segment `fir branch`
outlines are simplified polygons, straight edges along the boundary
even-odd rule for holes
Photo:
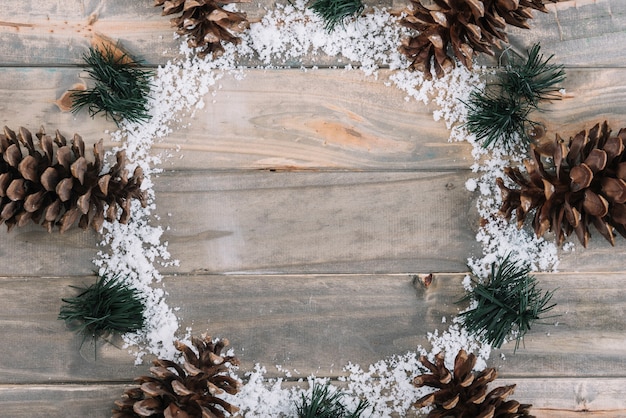
[[[325,21],[325,30],[330,33],[334,30],[337,24],[343,24],[348,17],[360,15],[364,9],[364,5],[361,0],[314,0],[312,4],[309,7]]]
[[[70,286],[81,292],[75,297],[61,299],[66,304],[61,307],[58,319],[63,320],[67,323],[75,326],[75,331],[87,337],[91,336],[95,338],[110,332],[122,333],[133,332],[144,327],[144,304],[137,290],[130,287],[122,281],[119,276],[108,277],[104,275],[98,277],[95,283],[87,287]]]
[[[469,131],[475,135],[478,139],[483,141],[482,146],[485,148],[497,141],[502,141],[507,149],[513,149],[520,139],[524,142],[529,142],[527,127],[534,124],[528,117],[531,110],[524,102],[517,101],[511,97],[494,94],[489,92],[483,93],[475,91],[470,94],[470,100],[466,103],[468,114],[465,125]]]
[[[525,99],[531,105],[537,107],[539,101],[556,99],[560,98],[559,89],[556,85],[565,80],[565,72],[562,65],[549,64],[554,55],[549,56],[546,60],[540,52],[540,44],[535,44],[528,53],[528,57],[525,63],[520,63],[516,60],[506,67],[506,70],[502,77],[502,88],[512,97],[517,97]]]
[[[516,340],[515,351],[520,343],[535,321],[546,318],[541,316],[553,308],[556,304],[549,304],[555,291],[543,292],[538,287],[534,276],[529,275],[530,268],[526,266],[511,260],[511,254],[507,254],[496,269],[496,263],[492,263],[491,276],[485,284],[474,282],[474,289],[459,302],[471,300],[475,301],[476,306],[460,315],[467,330],[483,337],[485,341],[499,349],[505,340],[514,336]]]
[[[359,418],[370,405],[365,399],[360,401],[355,411],[349,412],[346,407],[342,404],[341,400],[344,394],[338,390],[331,393],[329,383],[323,386],[315,381],[310,397],[306,397],[304,393],[301,396],[301,403],[296,406],[298,418]]]
[[[484,148],[490,146],[496,142],[503,142],[506,149],[511,150],[521,142],[527,145],[531,140],[528,133],[540,124],[530,119],[531,111],[540,110],[539,101],[560,98],[557,85],[565,79],[565,73],[562,66],[550,64],[551,56],[546,59],[540,52],[540,44],[535,44],[528,53],[528,58],[523,64],[515,61],[505,67],[503,72],[499,73],[499,81],[488,86],[484,92],[475,91],[471,93],[469,101],[465,103],[468,112],[467,121],[464,126],[481,141]]]
[[[153,71],[139,67],[140,62],[136,61],[126,54],[116,54],[114,48],[106,45],[102,50],[91,47],[88,54],[83,55],[83,59],[88,67],[86,71],[95,82],[95,87],[85,90],[72,90],[72,112],[75,113],[86,106],[92,118],[99,113],[104,113],[107,119],[111,118],[118,125],[124,118],[132,122],[144,122],[151,119],[147,108],[148,94],[151,86],[150,81]]]

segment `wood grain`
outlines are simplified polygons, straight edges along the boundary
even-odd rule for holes
[[[269,71],[249,70],[242,81],[227,75],[219,83],[220,88],[202,98],[205,106],[191,115],[177,115],[171,134],[154,145],[155,153],[163,156],[163,166],[168,169],[253,169],[393,170],[462,169],[472,164],[469,144],[448,142],[449,133],[444,124],[433,120],[432,112],[436,107],[404,100],[404,94],[396,88],[383,85],[389,72],[382,72],[379,81],[363,76],[360,72],[279,70]],[[103,137],[108,147],[115,145],[105,131],[115,131],[115,124],[99,116],[92,120],[85,111],[74,114],[60,111],[53,102],[80,80],[81,71],[69,69],[0,68],[0,123],[15,129],[22,125],[35,132],[43,125],[50,134],[57,128],[68,137],[78,132],[89,146]],[[532,117],[545,125],[547,139],[552,140],[557,133],[566,138],[607,119],[615,131],[626,125],[626,69],[570,69],[563,85],[567,93],[566,99],[543,104],[544,111],[534,113]]]
[[[316,375],[334,377],[345,374],[341,368],[350,361],[365,367],[382,359],[416,350],[419,345],[430,351],[427,334],[437,329],[441,332],[447,329],[449,322],[465,306],[455,303],[463,296],[462,275],[436,274],[430,287],[426,289],[409,275],[363,275],[167,276],[162,283],[170,307],[176,308],[181,328],[191,327],[196,335],[206,332],[215,337],[227,337],[242,363],[242,374],[259,363],[268,367],[268,376],[283,376],[273,365],[297,372],[298,376]],[[551,313],[559,316],[534,325],[523,346],[514,353],[512,343],[492,352],[488,365],[497,368],[502,379],[557,378],[577,382],[592,378],[615,379],[624,377],[626,350],[622,342],[626,326],[626,304],[620,296],[623,274],[540,274],[538,278],[542,290],[557,289],[554,297],[557,307]],[[81,347],[81,339],[57,319],[62,297],[74,295],[70,286],[90,284],[93,278],[31,278],[7,277],[0,280],[0,321],[3,331],[0,348],[4,355],[0,358],[1,384],[30,384],[129,381],[138,374],[146,373],[148,365],[133,366],[134,358],[121,348],[118,340],[98,341],[97,352],[89,340]]]
[[[170,227],[164,235],[173,256],[182,262],[177,272],[266,272],[293,273],[297,272],[344,273],[395,272],[465,271],[466,257],[477,248],[469,225],[475,221],[471,220],[469,192],[463,187],[465,173],[394,173],[376,172],[362,173],[338,172],[306,173],[280,172],[223,173],[186,172],[160,176],[156,185],[157,209],[162,225]]]
[[[525,30],[508,26],[507,30],[511,45],[515,51],[522,53],[536,42],[541,44],[542,52],[548,56],[554,54],[554,62],[564,64],[569,67],[624,67],[623,48],[626,41],[626,4],[620,0],[572,0],[546,5],[548,13],[533,12],[535,18],[530,21],[531,30]]]
[[[169,169],[349,169],[404,170],[411,169],[466,168],[472,163],[468,143],[448,143],[449,133],[443,123],[434,121],[432,115],[433,108],[414,101],[407,102],[399,89],[384,86],[384,81],[366,77],[359,71],[346,72],[327,70],[304,72],[297,70],[260,71],[250,70],[241,82],[228,75],[219,82],[220,89],[203,97],[204,109],[195,111],[193,115],[174,115],[173,133],[155,145],[155,154],[163,154],[164,166]],[[116,131],[115,124],[99,116],[91,120],[85,110],[75,114],[60,111],[54,103],[63,93],[81,81],[81,71],[68,69],[0,68],[0,123],[16,130],[20,125],[36,131],[43,125],[50,134],[57,128],[68,137],[78,132],[89,146],[104,137],[108,146],[114,145],[105,130]]]
[[[562,379],[540,379],[520,379],[514,380],[498,379],[499,384],[517,384],[516,391],[510,398],[523,402],[533,402],[532,414],[538,418],[626,418],[626,410],[620,400],[623,387],[626,383],[625,379],[583,379],[574,382]],[[121,384],[98,384],[82,385],[69,384],[65,385],[0,385],[0,407],[7,416],[29,418],[108,418],[114,402],[129,385]],[[410,411],[407,418],[420,416]],[[287,382],[283,387],[293,387],[295,383]],[[332,383],[341,385],[341,381]]]
[[[81,63],[81,56],[87,50],[92,34],[98,33],[120,41],[133,55],[153,65],[163,64],[177,55],[179,40],[173,40],[174,29],[170,25],[168,16],[160,16],[160,9],[152,7],[152,2],[116,2],[100,0],[53,2],[39,2],[29,0],[5,6],[0,22],[0,65],[33,65],[40,66],[77,65]],[[624,3],[619,0],[573,0],[547,5],[548,13],[534,12],[535,18],[529,22],[533,30],[523,30],[511,27],[507,27],[512,47],[521,53],[539,40],[545,52],[554,53],[557,61],[568,66],[594,66],[598,67],[623,66],[621,50],[625,40],[626,14]],[[264,15],[267,8],[273,8],[274,2],[263,0],[241,5],[251,21],[257,21]],[[346,65],[334,57],[317,56],[306,56],[299,62],[288,63],[298,67],[302,65]],[[404,0],[394,1],[368,1],[367,4],[393,8],[397,13],[405,8],[409,2]],[[244,63],[251,66],[260,63],[254,59]],[[483,61],[493,64],[493,60],[485,60],[481,57]],[[286,65],[282,61],[276,65]]]
[[[184,171],[162,173],[155,180],[157,218],[151,221],[166,228],[163,239],[168,242],[171,255],[180,261],[180,267],[163,268],[164,273],[368,273],[465,272],[467,257],[480,255],[480,248],[474,237],[479,221],[474,209],[473,196],[464,187],[468,172],[277,172],[265,171],[231,172]],[[47,233],[41,226],[29,225],[12,231],[0,230],[0,257],[8,262],[0,263],[0,275],[56,276],[89,274],[94,268],[91,261],[99,249],[96,245],[100,239],[95,232],[72,229],[65,234]],[[563,253],[561,271],[623,271],[623,267],[615,255],[626,248],[626,240],[618,239],[614,248],[594,234],[588,250]]]

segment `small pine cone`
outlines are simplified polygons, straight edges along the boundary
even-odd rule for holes
[[[418,408],[432,406],[433,408],[427,416],[430,418],[458,417],[487,418],[496,417],[501,418],[534,417],[529,414],[531,405],[523,404],[513,400],[506,401],[507,397],[514,392],[515,385],[499,387],[487,392],[488,384],[497,378],[497,373],[494,368],[488,368],[477,374],[472,372],[476,362],[475,354],[467,354],[463,349],[456,355],[453,373],[445,367],[443,352],[436,355],[434,365],[423,356],[420,357],[420,361],[432,374],[424,374],[414,378],[413,383],[416,387],[434,387],[435,391],[417,400],[414,406]]]
[[[105,218],[110,222],[117,218],[118,208],[122,209],[119,221],[125,224],[130,217],[131,199],[138,199],[144,207],[146,203],[146,193],[141,190],[142,170],[138,167],[130,180],[126,168],[124,151],[117,152],[117,164],[107,173],[101,175],[104,154],[102,140],[94,145],[95,162],[89,162],[85,157],[85,147],[82,138],[75,133],[70,146],[57,129],[54,139],[41,128],[36,135],[41,152],[36,149],[30,131],[21,127],[17,134],[5,126],[0,138],[0,223],[4,222],[10,231],[14,226],[23,226],[32,221],[37,224],[42,224],[50,233],[55,225],[59,226],[60,232],[64,232],[77,222],[83,230],[91,226],[98,232],[101,228]],[[27,155],[23,154],[22,146],[26,148]]]
[[[402,25],[418,32],[416,36],[403,39],[399,50],[411,60],[410,68],[430,75],[431,60],[434,61],[435,74],[439,77],[455,64],[447,52],[450,45],[455,57],[468,68],[472,68],[472,58],[480,52],[494,55],[493,47],[499,48],[501,42],[509,43],[505,32],[506,24],[528,29],[527,20],[533,17],[530,8],[546,12],[543,0],[433,0],[433,5],[428,8],[422,5],[420,0],[411,0],[413,9],[405,11],[407,15],[400,21]]]
[[[197,349],[197,353],[183,343],[176,342],[176,348],[183,353],[185,363],[181,366],[174,362],[160,359],[155,360],[150,370],[153,376],[143,376],[134,380],[141,386],[126,390],[123,399],[115,402],[112,418],[160,417],[225,418],[228,414],[233,415],[240,409],[218,397],[223,393],[236,394],[240,388],[240,383],[229,375],[229,366],[239,364],[238,359],[232,356],[221,356],[221,351],[229,343],[225,339],[213,341],[209,335],[202,338],[192,338],[193,345]]]
[[[545,165],[535,147],[531,146],[531,159],[524,162],[528,175],[524,175],[517,168],[507,168],[505,174],[520,188],[509,188],[505,186],[503,179],[497,179],[497,183],[501,190],[503,203],[499,212],[508,220],[515,209],[518,226],[522,226],[528,214],[534,210],[532,225],[537,236],[541,237],[548,230],[553,231],[559,246],[573,230],[582,244],[586,247],[590,236],[589,225],[590,223],[614,246],[614,229],[626,238],[626,154],[625,150],[626,128],[621,129],[616,136],[612,136],[608,126],[605,121],[601,126],[597,123],[590,131],[582,131],[569,140],[568,146],[557,134],[553,147],[545,147],[551,160],[549,166]]]
[[[222,41],[238,44],[241,40],[233,33],[240,33],[249,27],[249,23],[244,13],[225,11],[220,5],[240,2],[241,0],[155,0],[154,6],[163,6],[162,15],[169,15],[177,13],[183,13],[179,16],[171,19],[172,26],[178,26],[177,33],[182,36],[188,34],[188,46],[194,48],[204,48],[197,54],[201,57],[211,54],[215,57],[222,55],[224,51]]]

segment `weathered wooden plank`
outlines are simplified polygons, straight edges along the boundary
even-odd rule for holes
[[[162,173],[155,181],[157,214],[161,219],[152,221],[167,228],[164,236],[173,257],[180,260],[181,266],[165,268],[168,273],[202,272],[221,273],[346,273],[465,272],[467,257],[479,255],[480,250],[473,233],[478,224],[471,195],[464,187],[467,172],[274,172],[267,171],[230,172],[183,171]],[[0,275],[54,276],[90,274],[99,239],[95,232],[73,229],[62,235],[55,232],[49,235],[41,226],[31,225],[7,233],[3,227],[0,231],[0,257],[7,262],[0,264]],[[589,249],[577,248],[575,252],[564,254],[560,269],[564,271],[621,271],[622,267],[616,256],[626,245],[626,240],[618,239],[614,249],[594,235]]]
[[[176,271],[191,272],[201,271],[216,272],[348,273],[438,271],[466,271],[466,258],[478,250],[468,223],[474,222],[469,213],[470,194],[463,186],[466,174],[462,172],[397,172],[393,173],[375,172],[361,173],[339,172],[308,173],[276,172],[229,173],[182,172],[159,176],[157,187],[157,212],[169,229],[163,234],[173,256],[182,262]]]
[[[477,245],[468,224],[475,222],[463,215],[469,212],[470,194],[463,186],[465,173],[452,172],[428,173],[354,173],[332,172],[317,173],[253,172],[243,173],[171,172],[160,175],[156,180],[158,224],[170,228],[163,234],[173,256],[181,261],[181,268],[169,267],[165,272],[180,273],[196,271],[211,272],[338,272],[351,273],[425,271],[465,271],[466,256],[477,254]],[[0,264],[0,275],[46,275],[89,274],[93,268],[91,261],[96,253],[98,238],[95,232],[73,229],[62,235],[56,232],[49,234],[41,226],[31,225],[8,232],[1,228],[0,257],[8,262]]]
[[[499,385],[516,384],[515,393],[510,397],[522,403],[533,404],[532,413],[538,417],[626,417],[626,404],[624,400],[624,378],[560,378],[536,378],[499,379],[495,382]]]
[[[200,292],[193,286],[167,287],[172,305],[181,306],[178,315],[185,324],[202,324],[197,312],[208,317],[207,330],[216,335],[227,335],[234,347],[246,348],[240,355],[244,363],[269,358],[265,364],[279,364],[288,369],[297,369],[306,376],[307,365],[316,364],[319,374],[332,369],[339,374],[341,365],[358,358],[364,366],[388,356],[413,350],[420,344],[429,349],[429,343],[424,340],[424,329],[445,331],[452,317],[466,306],[455,304],[464,294],[460,276],[436,275],[432,285],[426,290],[418,286],[413,287],[409,276],[375,277],[336,277],[332,276],[310,277],[305,281],[290,277],[267,278],[260,284],[257,277],[224,277],[211,283],[210,298],[200,302],[194,294]],[[559,316],[536,325],[526,339],[525,346],[513,353],[514,343],[492,353],[489,364],[498,368],[501,377],[620,377],[626,363],[626,350],[623,337],[626,325],[623,315],[626,305],[620,294],[623,278],[622,274],[604,274],[590,277],[584,274],[542,274],[537,276],[543,290],[558,289],[554,297],[557,306],[552,313]],[[447,317],[448,323],[442,324],[442,317]],[[264,292],[266,297],[256,300]]]
[[[448,143],[449,134],[443,123],[434,121],[432,117],[433,108],[414,101],[407,102],[399,89],[384,86],[383,81],[366,77],[359,71],[350,72],[323,70],[304,73],[298,70],[260,71],[251,69],[240,82],[227,75],[220,83],[221,87],[214,97],[210,93],[204,98],[205,108],[173,124],[176,131],[155,146],[156,151],[174,155],[165,161],[166,168],[211,168],[220,169],[243,168],[282,168],[381,169],[390,170],[454,168],[469,167],[471,159],[468,143]],[[16,129],[21,125],[36,131],[43,124],[51,133],[57,128],[70,137],[75,131],[82,135],[89,146],[102,137],[109,138],[103,131],[116,129],[114,123],[99,116],[92,120],[85,111],[74,114],[60,111],[54,101],[80,81],[78,69],[40,69],[12,68],[0,70],[0,123]]]
[[[626,408],[623,404],[623,390],[626,380],[622,378],[603,379],[599,378],[579,379],[538,379],[498,380],[499,384],[517,384],[516,390],[511,398],[521,402],[533,404],[532,413],[538,418],[571,418],[582,417],[597,418],[601,417],[620,418],[626,417]],[[109,418],[114,401],[119,398],[128,385],[118,384],[99,384],[85,385],[68,384],[64,385],[0,385],[0,407],[6,416],[30,418]],[[286,382],[283,387],[293,387],[294,383]],[[407,416],[416,416],[412,410]],[[340,386],[342,382],[332,382]]]
[[[79,64],[93,33],[101,33],[113,39],[119,39],[134,55],[152,64],[162,64],[176,56],[180,40],[174,40],[169,18],[160,16],[160,10],[153,7],[151,2],[76,0],[59,3],[55,1],[38,2],[29,0],[4,7],[0,25],[0,64],[5,65],[36,65],[53,66],[61,64]],[[531,22],[532,30],[524,30],[508,27],[511,43],[516,50],[522,51],[540,40],[545,51],[556,54],[556,60],[569,66],[624,66],[621,58],[625,39],[626,11],[623,1],[615,0],[573,0],[547,6],[549,13],[545,14],[537,12]],[[274,2],[263,0],[240,5],[252,21],[260,19],[268,8],[273,8]],[[367,5],[392,6],[397,11],[404,9],[409,1],[369,1]],[[303,58],[302,64],[309,65],[323,62],[340,64],[337,59],[316,56],[314,62],[308,57]]]
[[[623,57],[623,49],[626,44],[626,3],[619,0],[574,0],[545,5],[549,13],[533,12],[535,18],[530,21],[531,30],[525,30],[508,26],[507,30],[512,47],[519,52],[523,52],[535,43],[540,42],[543,52],[549,55],[554,53],[554,62],[576,67],[620,67],[624,66]]]
[[[465,306],[455,303],[464,294],[461,275],[435,275],[432,285],[426,290],[408,275],[304,275],[270,276],[202,276],[169,276],[162,281],[169,305],[176,308],[182,330],[190,326],[196,335],[206,332],[215,337],[227,337],[242,363],[242,373],[259,363],[268,367],[268,376],[282,376],[273,366],[280,365],[286,370],[297,370],[300,375],[336,376],[344,374],[342,367],[349,362],[367,366],[382,359],[415,350],[418,345],[431,349],[426,333],[446,330],[449,325],[441,323],[444,316],[448,322]],[[553,313],[561,316],[535,326],[527,336],[524,347],[513,353],[513,343],[493,352],[487,364],[497,368],[502,379],[562,378],[568,380],[595,378],[625,378],[626,350],[623,343],[626,326],[626,303],[620,295],[623,274],[543,274],[538,276],[543,290],[558,288],[554,298],[557,305]],[[0,358],[1,384],[68,382],[129,381],[138,374],[146,373],[148,365],[133,367],[134,357],[110,344],[99,341],[95,362],[93,347],[88,340],[80,349],[81,337],[73,334],[57,317],[62,298],[73,294],[68,286],[89,283],[89,278],[1,278],[0,283],[0,321],[3,331],[0,348],[4,355]],[[567,409],[571,406],[552,405],[544,407]]]
[[[111,417],[111,413],[115,400],[120,398],[126,386],[121,384],[101,384],[85,385],[66,384],[62,385],[6,385],[0,386],[0,406],[4,415],[13,417],[46,418],[70,418],[74,417],[107,418]]]
[[[297,70],[278,70],[270,71],[248,70],[244,79],[239,81],[227,75],[220,83],[221,87],[214,96],[210,93],[203,99],[205,107],[173,124],[174,132],[155,146],[155,152],[172,155],[163,162],[167,169],[372,169],[377,170],[444,169],[469,167],[472,161],[467,143],[449,143],[445,125],[432,119],[433,106],[403,100],[404,94],[395,88],[383,85],[387,72],[381,73],[380,81],[365,77],[358,71],[349,72],[328,70],[302,72]],[[99,116],[92,120],[84,110],[76,115],[58,110],[54,101],[81,79],[79,70],[68,69],[46,69],[0,68],[0,123],[16,129],[21,125],[35,131],[42,125],[52,132],[57,128],[69,136],[76,132],[82,135],[89,146],[101,138],[110,139],[105,130],[115,131],[115,124]],[[546,125],[546,138],[554,138],[555,132],[567,137],[606,119],[616,131],[626,125],[626,79],[624,69],[571,69],[564,84],[568,98],[543,105],[545,112],[535,112],[532,117]]]

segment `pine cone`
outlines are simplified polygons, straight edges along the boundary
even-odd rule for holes
[[[155,0],[154,6],[163,6],[162,15],[169,15],[183,12],[180,16],[171,19],[172,26],[177,26],[179,35],[188,35],[188,45],[193,48],[204,47],[198,54],[201,58],[211,53],[214,57],[222,55],[224,51],[221,41],[238,44],[241,40],[232,33],[241,33],[250,26],[244,13],[231,12],[223,9],[219,5],[239,2],[244,0]]]
[[[606,121],[601,125],[597,124],[588,132],[582,131],[569,140],[568,146],[557,134],[553,147],[549,147],[547,152],[551,158],[550,166],[546,168],[535,146],[531,146],[531,159],[524,162],[529,176],[524,175],[517,168],[508,168],[504,173],[521,189],[508,189],[501,178],[497,179],[497,183],[501,190],[503,203],[500,212],[507,220],[515,209],[518,226],[522,226],[528,213],[535,209],[532,225],[537,236],[541,237],[548,230],[553,231],[559,246],[573,230],[582,244],[586,247],[590,236],[589,227],[590,222],[614,246],[613,228],[626,238],[626,156],[624,143],[626,139],[626,128],[621,129],[616,136],[612,136]]]
[[[472,68],[472,58],[480,52],[494,55],[493,46],[500,48],[500,41],[508,43],[508,38],[505,29],[507,23],[522,28],[529,28],[527,20],[533,17],[530,8],[546,12],[543,0],[434,0],[430,9],[422,5],[420,0],[411,0],[412,9],[406,11],[407,15],[401,21],[402,25],[419,32],[417,36],[403,39],[399,50],[412,61],[410,68],[430,74],[431,59],[434,59],[434,66],[437,77],[442,76],[445,71],[455,65],[447,51],[450,44],[455,57],[468,68]],[[554,2],[559,0],[545,0]]]
[[[429,406],[435,407],[428,413],[429,418],[455,417],[460,418],[489,418],[494,417],[503,418],[532,417],[529,413],[531,405],[523,404],[513,400],[506,401],[507,397],[514,392],[515,385],[498,387],[487,393],[487,385],[497,378],[497,371],[493,368],[488,368],[477,374],[472,372],[476,362],[475,354],[467,354],[464,350],[460,350],[455,359],[453,374],[445,367],[443,352],[436,355],[434,364],[427,360],[424,355],[420,357],[420,362],[431,371],[431,374],[424,374],[414,378],[413,383],[418,388],[427,386],[435,388],[435,392],[418,399],[414,405],[417,409]]]
[[[120,150],[117,154],[117,162],[107,174],[100,175],[103,165],[103,153],[102,139],[94,145],[95,162],[88,162],[85,156],[84,143],[81,137],[75,134],[70,146],[57,129],[54,139],[46,134],[42,127],[36,135],[43,154],[35,149],[31,132],[21,127],[17,134],[5,126],[0,139],[0,223],[5,222],[9,231],[16,225],[23,226],[32,221],[37,224],[41,223],[49,232],[58,224],[61,233],[70,228],[77,220],[80,227],[84,229],[91,225],[96,231],[100,230],[105,218],[110,222],[117,218],[118,207],[123,209],[118,222],[126,223],[130,216],[130,206],[133,198],[139,199],[144,207],[146,203],[146,193],[140,189],[143,176],[141,168],[136,168],[131,180],[125,168],[125,152]],[[20,144],[25,147],[28,154],[24,156]],[[109,206],[105,214],[105,205]],[[53,151],[55,144],[57,151]]]
[[[176,348],[183,353],[185,362],[182,367],[172,361],[157,359],[149,370],[153,376],[143,376],[134,380],[141,386],[126,390],[123,399],[115,402],[116,407],[113,411],[113,418],[160,417],[203,418],[224,418],[228,414],[235,414],[240,409],[217,397],[223,393],[235,394],[239,391],[240,383],[228,375],[229,365],[239,365],[238,359],[231,356],[223,356],[219,353],[229,342],[224,339],[213,342],[211,337],[205,335],[202,339],[193,337],[192,342],[198,352],[198,355],[188,346],[180,342],[176,342]]]

